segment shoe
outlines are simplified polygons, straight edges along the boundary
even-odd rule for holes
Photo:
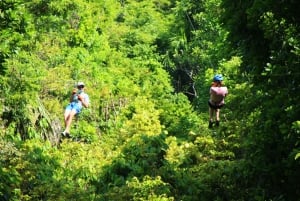
[[[208,128],[212,128],[213,124],[213,122],[211,121],[209,121],[209,125]]]
[[[70,133],[69,133],[65,131],[64,131],[61,133],[63,137],[71,138],[69,137],[71,137]]]
[[[216,121],[216,125],[217,127],[221,124],[220,123],[219,121]]]

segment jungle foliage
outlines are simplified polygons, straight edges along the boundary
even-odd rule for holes
[[[300,86],[300,25],[299,2],[294,0],[239,1],[227,0],[118,0],[1,0],[0,5],[0,153],[0,200],[6,201],[21,200],[27,201],[44,200],[101,200],[214,201],[298,201],[300,196],[300,98],[299,94]],[[91,107],[86,109],[74,120],[71,132],[73,139],[61,138],[60,133],[63,128],[63,112],[73,88],[77,81],[84,81],[91,100]],[[215,72],[223,74],[230,94],[226,97],[226,105],[221,111],[221,127],[208,130],[208,91]]]

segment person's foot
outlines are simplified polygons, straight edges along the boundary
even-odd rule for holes
[[[209,125],[208,128],[212,128],[213,124],[213,122],[211,121],[209,121]]]
[[[69,137],[71,137],[70,133],[69,133],[65,131],[64,131],[61,133],[63,137],[71,138]]]
[[[216,121],[216,126],[218,127],[220,125],[220,121]]]

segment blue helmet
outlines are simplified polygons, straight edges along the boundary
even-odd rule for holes
[[[220,74],[218,74],[214,76],[213,79],[214,82],[218,82],[223,81],[223,76]]]

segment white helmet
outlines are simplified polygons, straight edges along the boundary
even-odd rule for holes
[[[77,85],[77,87],[82,86],[84,87],[86,85],[82,82],[78,82]]]

